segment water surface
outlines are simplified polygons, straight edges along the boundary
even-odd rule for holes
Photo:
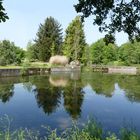
[[[136,128],[136,129],[140,134],[140,76],[124,75],[117,75],[105,74],[88,72],[86,73],[58,73],[49,75],[41,76],[20,77],[0,78],[0,116],[6,114],[14,119],[11,126],[15,129],[22,127],[37,130],[42,130],[41,125],[49,125],[52,129],[57,128],[60,130],[70,127],[73,121],[77,121],[81,124],[87,121],[88,117],[96,118],[102,125],[102,126],[106,131],[110,131],[118,133],[120,128],[126,126],[124,125],[129,125]]]

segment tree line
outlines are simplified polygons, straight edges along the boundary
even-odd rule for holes
[[[32,61],[38,60],[41,61],[48,61],[51,56],[58,55],[65,55],[71,60],[69,61],[76,60],[82,61],[85,48],[87,45],[85,39],[85,35],[83,27],[84,27],[79,16],[77,16],[69,25],[66,30],[65,35],[65,36],[63,39],[62,27],[60,23],[55,19],[53,17],[49,17],[45,20],[44,24],[40,24],[36,37],[33,44],[30,41],[29,44],[27,46],[27,57]]]
[[[140,64],[140,42],[137,42],[136,40],[132,43],[133,42],[128,42],[121,45],[122,46],[118,46],[115,44],[111,44],[110,42],[107,46],[106,43],[105,44],[104,39],[101,39],[91,45],[90,48],[90,52],[91,56],[90,59],[93,64],[102,64],[119,65],[127,65],[136,64]]]
[[[0,42],[0,65],[5,65],[14,64],[18,65],[22,63],[25,59],[31,62],[38,61],[48,62],[51,56],[58,55],[63,55],[67,56],[70,60],[71,61],[78,60],[82,63],[86,65],[89,64],[99,64],[122,65],[139,64],[140,62],[140,43],[135,40],[134,40],[133,44],[132,42],[128,42],[120,46],[117,46],[114,42],[110,43],[106,43],[106,38],[99,39],[98,41],[90,45],[89,46],[86,42],[84,28],[83,22],[82,22],[80,17],[76,16],[71,22],[68,26],[65,32],[65,34],[63,37],[62,26],[55,18],[51,17],[47,17],[43,24],[40,24],[34,40],[28,42],[26,51],[16,46],[14,43],[7,40],[4,40]]]
[[[41,61],[48,61],[51,56],[56,55],[65,55],[71,60],[69,61],[78,60],[82,63],[86,64],[90,63],[95,64],[103,64],[118,65],[122,65],[139,64],[140,62],[140,44],[138,41],[134,40],[134,42],[130,42],[130,41],[120,46],[117,46],[114,42],[110,43],[106,43],[106,38],[99,39],[98,41],[90,45],[87,44],[86,41],[85,37],[84,26],[79,16],[77,16],[68,26],[65,32],[65,35],[63,39],[62,32],[62,27],[60,23],[55,19],[52,17],[48,17],[45,21],[45,23],[40,25],[37,34],[35,41],[32,45],[31,41],[28,45],[27,50],[28,55],[27,55],[29,60],[34,61],[38,60]]]

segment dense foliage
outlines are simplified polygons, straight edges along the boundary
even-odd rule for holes
[[[99,26],[99,31],[104,31],[109,33],[109,35],[105,37],[107,37],[109,40],[110,35],[114,35],[114,34],[117,30],[119,32],[123,31],[128,34],[130,40],[134,39],[135,38],[140,39],[140,33],[139,24],[138,24],[140,20],[140,1],[138,0],[133,0],[129,1],[121,0],[113,1],[115,0],[99,0],[101,1],[95,0],[79,0],[78,4],[74,6],[76,7],[75,8],[78,13],[82,13],[82,19],[87,18],[85,17],[93,16],[93,24],[95,24]]]
[[[4,22],[8,19],[10,18],[7,16],[7,13],[5,13],[5,8],[3,6],[3,2],[2,4],[3,0],[0,0],[0,22]]]
[[[118,56],[119,60],[124,62],[126,65],[135,64],[140,64],[140,43],[135,41],[133,44],[130,42],[128,42],[124,44],[120,47],[119,48]]]
[[[103,64],[120,65],[127,65],[136,64],[140,64],[140,43],[136,41],[133,42],[135,43],[128,42],[123,44],[119,47],[118,47],[114,44],[109,43],[111,44],[106,45],[105,41],[102,39],[99,40],[91,45],[90,48],[90,60],[91,60],[93,64]]]
[[[35,44],[36,43],[32,43],[30,40],[27,45],[27,47],[26,58],[30,61],[34,61],[38,59],[38,49]]]
[[[60,24],[52,17],[48,17],[45,21],[45,23],[40,25],[37,34],[37,36],[34,42],[30,41],[28,42],[27,47],[26,55],[25,56],[25,51],[24,51],[15,45],[14,43],[7,40],[4,40],[0,42],[0,65],[19,64],[24,60],[26,56],[26,60],[33,61],[42,61],[47,62],[50,58],[51,56],[59,54],[60,55],[67,55],[70,61],[77,60],[86,65],[86,64],[90,64],[121,65],[127,65],[140,64],[140,43],[135,39],[132,44],[132,42],[128,42],[124,44],[123,44],[119,47],[114,43],[113,36],[108,36],[109,40],[109,41],[105,39],[101,39],[94,43],[90,45],[86,44],[85,37],[84,28],[83,30],[84,25],[82,24],[81,19],[78,15],[69,25],[66,30],[64,41],[62,41],[63,36],[62,35],[62,29]],[[111,42],[113,43],[108,43]]]
[[[20,64],[24,58],[25,56],[25,52],[20,48],[16,46],[15,45],[14,43],[7,40],[4,40],[0,42],[0,65],[16,64]]]
[[[44,24],[40,24],[37,34],[37,36],[35,40],[35,46],[38,53],[37,54],[39,60],[41,61],[45,61],[49,60],[50,57],[54,54],[59,54],[61,53],[62,37],[62,30],[61,25],[57,22],[59,21],[55,20],[53,17],[49,17],[46,19]]]
[[[119,47],[114,44],[109,43],[108,46],[105,42],[104,39],[101,39],[94,43],[90,46],[87,45],[83,46],[83,50],[82,51],[80,47],[80,51],[81,53],[76,49],[78,52],[77,58],[75,58],[75,53],[73,52],[69,53],[70,51],[70,47],[68,51],[67,48],[65,45],[66,48],[61,49],[61,51],[63,51],[65,55],[69,55],[70,60],[74,60],[77,59],[82,63],[86,65],[87,64],[91,64],[118,65],[127,65],[140,64],[140,43],[136,41],[133,42],[135,43],[128,42],[124,44],[123,44]],[[36,61],[38,61],[39,50],[35,43],[29,42],[27,46],[27,49],[26,54],[24,50],[16,46],[14,43],[7,40],[4,40],[0,42],[0,65],[8,65],[12,64],[17,65],[21,64],[25,58],[31,62]],[[46,56],[46,54],[44,54],[45,56],[44,57],[48,57],[52,55]],[[58,54],[56,53],[52,54],[54,55]],[[72,47],[74,46],[69,45]]]
[[[91,54],[91,59],[92,63],[97,64],[108,64],[109,62],[117,60],[117,46],[114,44],[108,44],[107,46],[103,39],[101,39],[91,45],[90,49],[91,51],[90,50]]]
[[[85,47],[86,47],[85,37],[84,28],[83,30],[83,25],[79,16],[77,16],[69,25],[66,30],[66,33],[63,46],[63,54],[69,57],[71,61],[72,60],[78,60],[82,61],[83,56]]]

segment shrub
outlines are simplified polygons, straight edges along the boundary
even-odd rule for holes
[[[6,65],[6,61],[3,56],[2,58],[1,56],[0,60],[0,64],[1,66],[5,66]]]

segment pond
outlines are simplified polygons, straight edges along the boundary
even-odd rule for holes
[[[13,120],[11,124],[12,129],[17,129],[21,127],[36,130],[42,130],[42,125],[49,126],[53,129],[56,128],[61,131],[71,126],[73,121],[77,121],[81,124],[85,123],[89,117],[97,119],[101,124],[104,130],[113,132],[118,133],[120,129],[126,125],[134,126],[140,134],[140,76],[124,75],[115,75],[98,73],[88,72],[85,73],[57,73],[39,76],[19,77],[0,78],[0,114],[1,118],[5,113]]]

